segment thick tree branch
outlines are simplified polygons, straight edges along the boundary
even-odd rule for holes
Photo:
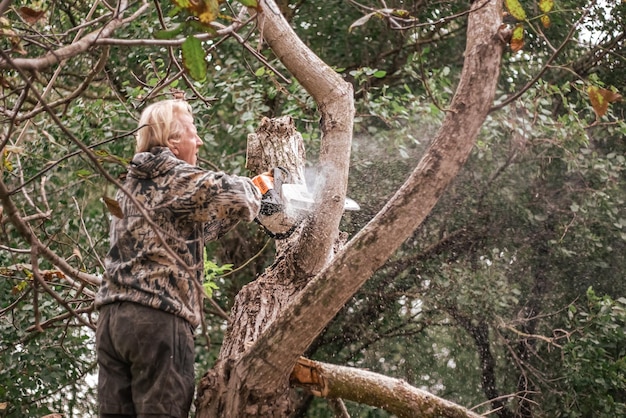
[[[219,365],[205,376],[199,388],[200,395],[198,417],[223,416],[281,416],[290,411],[285,398],[288,391],[286,379],[299,357],[348,300],[416,229],[432,209],[450,181],[455,178],[472,150],[476,136],[489,111],[495,94],[503,45],[496,35],[501,22],[501,0],[486,0],[474,2],[469,18],[464,67],[459,85],[441,129],[412,175],[386,206],[329,264],[342,213],[346,187],[354,111],[351,88],[304,45],[284,20],[273,0],[262,2],[262,11],[259,16],[262,33],[277,56],[315,99],[321,114],[322,141],[320,153],[320,174],[315,194],[318,204],[311,221],[294,244],[289,265],[297,270],[281,271],[295,282],[323,270],[308,286],[283,308],[274,291],[285,293],[284,287],[276,288],[276,278],[267,283],[259,278],[253,293],[246,286],[238,296],[245,309],[234,307],[235,322],[249,324],[251,314],[262,318],[253,321],[255,338],[250,338],[248,330],[230,331],[227,340],[252,343],[244,348],[221,351]]]
[[[479,418],[479,415],[463,407],[409,385],[406,381],[389,377],[376,373],[360,369],[328,364],[300,358],[295,366],[290,378],[292,384],[305,388],[315,395],[330,398],[340,398],[384,409],[398,417],[445,418]]]
[[[414,231],[430,212],[449,183],[456,176],[472,150],[476,137],[493,101],[500,65],[502,46],[496,35],[501,21],[501,2],[496,0],[472,4],[474,12],[470,14],[463,72],[455,95],[449,107],[451,109],[435,139],[411,176],[375,218],[340,251],[332,262],[304,290],[300,296],[266,331],[258,342],[262,346],[271,348],[260,353],[248,351],[239,363],[240,367],[258,372],[249,374],[250,379],[247,383],[253,387],[262,385],[267,380],[277,381],[290,372],[295,361],[347,301]]]
[[[258,341],[258,337],[272,320],[290,304],[307,279],[319,272],[330,260],[334,244],[339,234],[339,223],[343,213],[347,182],[354,113],[352,87],[310,50],[295,33],[286,21],[273,0],[262,1],[258,19],[262,34],[272,50],[290,72],[316,100],[321,116],[322,137],[317,177],[313,194],[317,204],[310,219],[297,239],[282,246],[292,244],[285,252],[289,258],[288,269],[280,271],[279,276],[266,281],[260,278],[239,293],[233,312],[234,321],[220,354],[220,361],[236,360],[243,348],[243,344]],[[253,415],[252,411],[246,410],[247,390],[263,392],[265,381],[252,380],[253,385],[248,385],[249,372],[255,373],[256,369],[244,370],[230,379],[222,364],[206,375],[200,388],[207,387],[219,392],[212,394],[208,392],[200,400],[199,418],[221,414],[229,416]],[[287,365],[275,390],[284,392],[288,389],[286,377],[299,354],[287,359],[270,355],[272,361],[263,365],[272,367],[272,362],[287,361]],[[254,346],[248,352],[271,354],[275,346],[264,344]],[[273,413],[282,414],[289,410],[285,403],[281,403]],[[256,324],[251,330],[240,328],[237,324],[248,324],[248,319]],[[261,416],[267,416],[267,411],[260,410],[255,412]],[[225,393],[238,394],[224,397]],[[209,410],[203,408],[209,404]],[[246,386],[240,390],[242,383]],[[274,161],[264,161],[270,164]]]
[[[12,2],[12,0],[2,0],[0,3],[0,17],[3,16],[6,11],[9,7]]]
[[[318,273],[330,259],[332,247],[338,235],[339,223],[342,215],[347,185],[354,112],[353,93],[351,85],[347,83],[331,68],[312,52],[294,32],[280,12],[274,0],[266,0],[261,3],[262,11],[259,15],[259,23],[263,37],[277,57],[315,100],[321,115],[320,120],[322,135],[318,171],[314,194],[318,206],[314,211],[314,216],[300,238],[299,248],[294,251],[295,263],[305,276]]]

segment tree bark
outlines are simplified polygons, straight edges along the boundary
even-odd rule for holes
[[[256,309],[261,318],[240,317],[238,312],[253,312],[245,306],[274,298],[276,288],[263,286],[267,281],[267,274],[257,280],[255,292],[243,291],[232,314],[238,323],[229,330],[225,343],[232,348],[223,351],[215,368],[206,375],[199,388],[198,418],[221,416],[236,417],[280,417],[289,414],[289,376],[299,357],[349,299],[418,227],[432,209],[447,186],[455,177],[471,152],[478,132],[488,113],[495,94],[503,45],[497,36],[501,21],[501,0],[473,1],[469,17],[464,67],[458,87],[442,126],[426,153],[410,177],[375,218],[361,231],[329,262],[343,208],[346,188],[353,117],[352,90],[335,72],[314,56],[289,27],[272,0],[261,2],[259,21],[266,40],[277,56],[315,99],[321,114],[322,141],[320,155],[320,187],[316,194],[318,207],[293,246],[286,250],[282,259],[289,260],[284,269],[277,269],[273,274],[285,276],[272,278],[273,283],[306,283],[310,277],[315,276],[302,290],[288,296],[286,305],[276,304],[277,310]],[[255,329],[251,338],[244,336],[249,326]]]
[[[317,274],[330,260],[334,243],[337,238],[339,224],[343,211],[347,186],[354,116],[354,102],[352,85],[347,82],[308,48],[291,28],[280,12],[274,0],[262,0],[261,5],[262,10],[259,15],[259,22],[264,40],[289,71],[315,100],[320,114],[321,144],[313,193],[316,204],[315,214],[305,226],[296,246],[292,250],[297,267],[303,276],[311,276]]]
[[[229,385],[229,369],[245,349],[253,345],[260,335],[290,302],[304,286],[306,281],[293,279],[298,276],[294,271],[293,249],[301,232],[296,232],[291,237],[276,242],[276,261],[257,279],[243,287],[236,297],[231,313],[231,322],[221,348],[218,361],[212,370],[207,373],[200,382],[198,402],[199,407],[198,417],[231,416],[224,410],[230,405],[239,405],[238,395],[233,396],[232,391],[219,392]],[[293,176],[292,181],[297,184],[304,184],[305,152],[302,137],[296,129],[292,119],[287,116],[275,119],[263,118],[259,127],[255,133],[248,136],[247,160],[246,165],[249,170],[258,174],[279,166],[288,170]],[[276,394],[272,408],[262,407],[256,412],[261,416],[287,416],[291,405],[288,398],[289,390],[287,382],[274,382],[272,386],[281,387],[280,391],[284,396]],[[251,410],[247,410],[246,416],[255,416]]]
[[[412,418],[418,416],[422,418],[477,418],[481,416],[458,405],[411,386],[404,380],[392,378],[365,370],[328,364],[300,358],[291,375],[292,384],[305,388],[316,395],[331,399],[339,398],[366,404],[384,409],[398,417]]]

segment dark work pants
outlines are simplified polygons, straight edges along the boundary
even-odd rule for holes
[[[194,392],[194,354],[192,326],[185,320],[177,316],[152,308],[129,302],[119,302],[101,306],[96,335],[96,344],[99,370],[98,379],[98,400],[100,417],[105,418],[123,417],[184,418],[188,416]]]

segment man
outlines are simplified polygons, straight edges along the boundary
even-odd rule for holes
[[[116,196],[124,217],[113,217],[110,235],[110,249],[105,261],[106,271],[94,304],[100,311],[96,340],[99,370],[98,389],[100,418],[125,417],[187,417],[194,394],[194,363],[193,330],[200,324],[202,312],[202,288],[203,246],[206,241],[218,239],[241,221],[250,222],[258,215],[261,195],[250,179],[203,170],[195,166],[198,151],[202,144],[194,125],[190,106],[182,100],[165,100],[147,107],[141,115],[137,137],[136,154],[131,162],[124,187]]]

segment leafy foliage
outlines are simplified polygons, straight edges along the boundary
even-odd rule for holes
[[[609,417],[623,416],[626,412],[626,336],[626,298],[622,297],[615,300],[607,296],[600,297],[590,288],[586,295],[586,303],[571,304],[568,311],[568,328],[573,333],[563,348],[563,380],[561,386],[566,398],[565,404],[569,406],[564,412],[555,411],[557,416],[578,417],[586,416]]]
[[[219,289],[219,288],[216,282],[216,278],[232,270],[232,264],[225,264],[220,266],[215,263],[208,258],[207,251],[205,247],[204,252],[204,280],[203,287],[205,291],[207,297],[210,298],[213,296],[213,291]]]
[[[617,96],[626,89],[623,32],[626,3],[615,4],[608,10],[579,1],[541,2],[507,2],[523,22],[523,50],[505,55],[497,100],[464,172],[450,188],[426,223],[350,302],[307,354],[321,360],[349,364],[396,376],[461,404],[491,409],[489,386],[506,399],[502,410],[524,416],[618,416],[624,413],[624,253],[626,249],[624,106]],[[123,42],[111,45],[103,70],[91,74],[105,52],[103,44],[28,79],[14,69],[1,71],[3,128],[0,173],[13,201],[40,241],[78,271],[101,275],[110,215],[102,196],[113,196],[116,188],[99,169],[98,164],[115,179],[123,174],[134,147],[132,136],[139,110],[148,102],[167,95],[171,87],[183,91],[191,102],[203,142],[202,165],[244,175],[246,134],[254,131],[261,116],[292,115],[305,139],[310,163],[314,164],[320,135],[315,105],[295,80],[281,81],[289,75],[248,25],[245,49],[239,39],[217,36],[213,18],[225,24],[236,20],[224,3],[179,1],[156,4],[111,36],[124,41],[144,40],[133,45]],[[306,2],[279,4],[302,40],[352,84],[357,98],[350,195],[361,204],[362,211],[345,215],[342,228],[353,235],[377,213],[415,165],[445,115],[462,67],[466,2],[387,2],[388,12],[373,1],[360,7],[340,1]],[[0,403],[8,402],[8,416],[38,416],[61,411],[70,416],[95,416],[93,339],[92,284],[71,285],[51,261],[27,252],[31,247],[8,218],[6,208],[0,217]],[[81,21],[94,30],[111,15],[108,8],[81,2],[19,2],[2,17],[0,46],[11,58],[37,57],[73,41]],[[235,294],[272,261],[266,238],[253,226],[241,227],[207,249],[205,272],[215,303],[227,312]],[[207,305],[207,335],[198,335],[197,368],[204,371],[215,361],[226,322]],[[308,407],[303,400],[302,416],[328,416],[329,407],[319,400]],[[45,281],[67,306],[52,297],[33,276],[33,260],[46,272]],[[387,416],[384,412],[360,405],[348,405],[353,416]],[[43,92],[49,84],[49,112],[37,106],[32,90]],[[536,17],[550,17],[550,26],[540,31]],[[588,11],[573,35],[569,30]],[[265,61],[258,61],[249,51],[256,51]]]
[[[75,321],[69,321],[66,325],[51,327],[45,325],[55,317],[65,312],[56,301],[44,294],[40,293],[35,307],[31,298],[34,292],[32,278],[27,267],[3,268],[0,277],[0,306],[2,306],[2,316],[0,320],[0,333],[2,337],[0,344],[0,397],[6,404],[5,416],[16,417],[26,417],[41,416],[55,412],[64,412],[68,417],[95,416],[95,393],[93,385],[95,369],[95,360],[93,356],[94,339],[92,334]],[[38,314],[39,323],[44,327],[38,331],[33,323],[33,314]],[[54,287],[59,288],[64,285],[59,281]],[[0,257],[5,266],[6,259]]]

